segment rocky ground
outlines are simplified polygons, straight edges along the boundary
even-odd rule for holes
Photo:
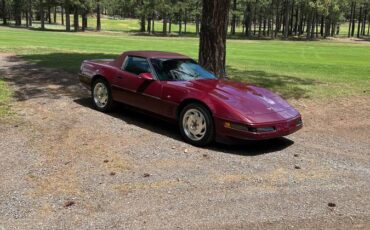
[[[54,69],[47,69],[32,65],[10,54],[1,54],[0,59],[0,74],[15,91],[12,107],[13,115],[0,119],[0,229],[90,229],[115,228],[138,229],[181,229],[302,228],[368,229],[370,225],[370,107],[368,95],[323,102],[310,99],[291,102],[303,113],[305,125],[304,129],[288,137],[270,141],[252,142],[234,146],[215,144],[207,148],[197,148],[184,143],[175,126],[122,107],[112,114],[104,114],[91,109],[89,94],[80,87],[76,76]]]

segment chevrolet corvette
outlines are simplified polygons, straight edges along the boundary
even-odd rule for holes
[[[175,53],[152,51],[132,51],[124,53],[115,59],[87,60],[82,63],[79,76],[80,82],[90,90],[93,106],[99,111],[108,112],[119,102],[162,117],[177,123],[182,136],[188,143],[198,146],[205,146],[213,141],[226,142],[234,139],[243,140],[258,140],[275,138],[291,134],[302,128],[303,124],[300,113],[277,94],[263,88],[251,85],[218,78],[189,57]]]

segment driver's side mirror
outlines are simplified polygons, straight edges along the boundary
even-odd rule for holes
[[[150,81],[154,80],[153,75],[150,73],[142,73],[137,76],[141,79],[147,80]]]

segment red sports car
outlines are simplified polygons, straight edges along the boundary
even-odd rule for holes
[[[290,134],[300,129],[303,125],[300,113],[279,96],[266,89],[255,86],[218,78],[213,74],[203,68],[189,57],[175,53],[152,51],[132,51],[124,53],[114,60],[89,60],[83,62],[79,76],[81,81],[91,92],[93,105],[98,110],[104,112],[111,110],[116,102],[120,102],[177,122],[183,137],[187,142],[197,146],[205,146],[214,140],[223,142],[232,139],[257,140],[275,138]]]

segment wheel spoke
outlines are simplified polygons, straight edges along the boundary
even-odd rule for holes
[[[206,132],[206,123],[205,118],[202,112],[197,109],[189,109],[185,114],[183,118],[183,126],[185,134],[192,140],[197,141],[201,140],[205,136]]]
[[[108,90],[106,86],[102,83],[100,82],[95,85],[93,93],[94,99],[95,104],[100,108],[104,108],[107,104],[109,99]]]

